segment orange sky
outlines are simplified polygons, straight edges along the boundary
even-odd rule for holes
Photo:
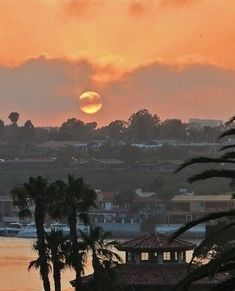
[[[90,121],[95,118],[100,124],[108,122],[115,118],[126,118],[134,111],[144,107],[155,113],[159,114],[161,118],[178,117],[185,119],[189,117],[228,118],[233,112],[234,102],[235,64],[235,1],[231,0],[83,0],[0,0],[0,98],[2,105],[0,110],[1,118],[5,118],[9,110],[19,110],[23,118],[30,117],[35,123],[44,125],[61,123],[65,118],[73,116]],[[93,116],[82,115],[75,105],[75,97],[86,90],[96,90],[103,96],[104,104],[102,111]],[[37,98],[42,98],[48,107],[44,113]]]

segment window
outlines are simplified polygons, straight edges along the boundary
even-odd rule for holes
[[[132,253],[131,252],[127,252],[127,260],[128,262],[132,261]]]
[[[158,254],[156,251],[154,254],[154,258],[157,258]]]
[[[149,259],[149,253],[145,252],[142,252],[141,255],[141,261],[148,261]]]
[[[171,253],[169,252],[163,252],[163,261],[170,261],[171,259]]]

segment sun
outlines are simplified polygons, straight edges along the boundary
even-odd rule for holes
[[[97,93],[93,91],[87,91],[80,95],[79,99],[80,109],[82,111],[85,113],[89,114],[93,114],[99,111],[102,107],[102,101],[101,96]]]

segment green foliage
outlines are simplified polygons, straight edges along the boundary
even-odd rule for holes
[[[198,224],[214,221],[215,225],[211,226],[207,229],[207,237],[195,248],[191,262],[191,265],[198,259],[202,257],[207,257],[208,262],[193,269],[191,271],[188,275],[176,288],[176,290],[183,291],[189,290],[190,287],[193,282],[205,277],[214,278],[221,274],[229,273],[228,274],[227,278],[217,282],[217,284],[210,290],[234,290],[235,276],[234,278],[235,270],[235,250],[234,237],[235,233],[234,228],[235,224],[234,220],[235,214],[235,210],[234,209],[227,211],[214,213],[187,224],[181,228],[172,236],[171,241],[173,240],[187,230]],[[180,166],[177,171],[179,171],[191,165],[196,164],[212,163],[220,167],[219,168],[206,170],[189,178],[190,183],[200,180],[208,179],[216,177],[228,179],[233,182],[235,177],[235,171],[234,167],[230,167],[234,164],[235,152],[227,152],[223,154],[218,158],[213,158],[201,157],[192,159],[187,161]],[[220,135],[220,138],[234,135],[235,133],[234,128],[230,128],[224,133]],[[230,121],[229,125],[235,120],[235,116]],[[227,147],[222,147],[221,151],[227,150]],[[229,165],[229,169],[224,166]],[[231,146],[230,150],[234,148]]]
[[[99,291],[110,290],[110,288],[113,290],[120,290],[120,282],[118,276],[117,270],[116,268],[122,260],[119,255],[115,251],[116,246],[117,248],[118,242],[116,241],[107,241],[111,233],[103,231],[103,229],[97,226],[90,226],[89,235],[81,231],[81,235],[82,241],[79,247],[84,250],[86,254],[91,253],[92,259],[93,275],[93,279],[89,282],[87,286],[88,290],[94,290]]]

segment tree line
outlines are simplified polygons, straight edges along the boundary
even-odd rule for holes
[[[19,112],[11,112],[8,117],[11,123],[6,125],[0,119],[0,140],[11,142],[42,142],[46,140],[71,141],[83,140],[106,139],[114,141],[118,141],[122,140],[130,142],[149,142],[154,139],[169,139],[185,141],[213,141],[221,130],[221,127],[212,128],[210,127],[204,127],[199,131],[178,119],[166,119],[163,122],[157,114],[152,114],[146,109],[141,109],[130,116],[127,121],[121,120],[114,120],[107,125],[102,127],[97,127],[97,123],[95,122],[86,123],[76,118],[69,118],[67,121],[63,122],[59,128],[51,127],[50,129],[35,127],[30,119],[26,121],[23,126],[19,126],[18,123],[20,116]]]
[[[33,247],[36,252],[38,257],[29,264],[29,269],[34,268],[38,269],[43,283],[43,287],[45,291],[51,291],[51,284],[49,278],[49,274],[52,270],[55,291],[61,291],[61,272],[66,268],[72,268],[75,272],[76,277],[73,283],[76,291],[85,290],[109,290],[111,285],[115,291],[122,287],[112,271],[112,267],[116,266],[121,260],[119,256],[112,249],[117,245],[116,241],[107,242],[106,240],[109,234],[99,227],[90,225],[89,215],[89,211],[97,205],[97,193],[87,185],[82,178],[73,176],[69,174],[66,182],[62,180],[57,180],[51,183],[41,176],[34,177],[30,177],[28,181],[13,188],[11,192],[14,206],[19,209],[19,217],[22,218],[34,216],[36,228],[37,239]],[[58,220],[66,220],[70,230],[70,234],[66,235],[60,231],[53,230],[49,233],[46,232],[44,226],[47,217]],[[84,270],[87,257],[90,252],[92,257],[93,279],[84,287],[82,283],[82,277]],[[78,240],[79,233],[77,227],[78,218],[85,224],[91,227],[88,233],[80,231],[81,241]],[[34,211],[31,210],[34,205]]]

